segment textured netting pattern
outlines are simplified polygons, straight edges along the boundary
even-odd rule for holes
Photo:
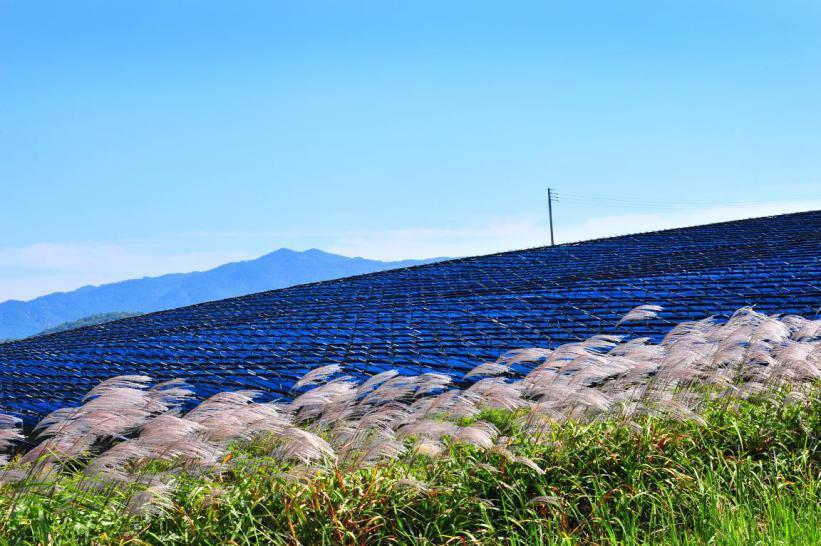
[[[393,368],[411,375],[435,370],[458,376],[510,349],[555,346],[601,333],[657,339],[675,323],[713,316],[725,319],[740,307],[752,306],[759,312],[817,317],[821,303],[819,252],[821,211],[817,211],[632,235],[461,259],[266,292],[187,307],[0,345],[0,411],[21,416],[29,422],[59,407],[77,403],[85,392],[101,381],[116,375],[145,374],[158,380],[183,377],[203,396],[230,389],[258,388],[272,397],[288,395],[295,380],[316,366],[336,364],[365,375]],[[624,314],[643,304],[662,308],[645,319],[619,323]]]

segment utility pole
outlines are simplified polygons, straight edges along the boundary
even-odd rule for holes
[[[558,198],[553,192],[552,188],[548,188],[548,206],[549,218],[550,234],[551,246],[555,246],[554,237],[553,223],[552,206],[552,202]]]

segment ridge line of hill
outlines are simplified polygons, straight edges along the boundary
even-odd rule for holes
[[[347,257],[313,249],[300,252],[282,248],[255,259],[224,264],[208,270],[131,279],[94,286],[85,286],[71,291],[48,294],[28,301],[8,300],[0,303],[0,340],[17,339],[35,335],[51,327],[104,313],[148,313],[308,283],[439,261],[441,257],[425,260],[382,261]]]

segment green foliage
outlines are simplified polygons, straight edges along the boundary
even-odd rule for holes
[[[103,491],[81,491],[79,475],[62,475],[37,486],[30,483],[0,488],[0,544],[486,544],[493,545],[572,544],[821,544],[818,502],[819,463],[818,436],[821,426],[818,397],[788,404],[782,395],[745,401],[723,399],[709,404],[703,412],[707,424],[649,416],[630,422],[608,419],[585,424],[569,422],[558,424],[537,444],[520,432],[517,415],[497,410],[485,412],[477,418],[492,421],[510,440],[510,449],[536,463],[542,472],[494,450],[484,451],[465,444],[449,444],[449,453],[435,459],[410,453],[397,461],[366,469],[344,472],[330,465],[303,477],[299,470],[266,456],[259,443],[232,446],[228,470],[205,476],[180,473],[168,507],[154,515],[130,516],[124,508],[133,492],[114,487]]]
[[[108,312],[91,315],[74,321],[64,322],[43,330],[35,335],[44,335],[56,333],[94,325],[102,324],[118,320],[139,316],[144,313],[138,312]]]

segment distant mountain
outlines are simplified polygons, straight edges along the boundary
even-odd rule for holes
[[[25,302],[13,300],[0,303],[0,339],[28,337],[59,324],[98,314],[116,312],[145,313],[323,280],[327,280],[438,261],[443,258],[427,260],[409,260],[388,262],[340,256],[315,249],[299,252],[283,248],[253,260],[226,264],[204,272],[181,273],[130,280],[98,286],[88,286],[69,292],[54,293]]]
[[[52,327],[46,329],[35,335],[44,335],[100,324],[142,315],[144,313],[136,312],[110,312],[108,313],[101,313],[88,316],[74,321],[64,322]]]

